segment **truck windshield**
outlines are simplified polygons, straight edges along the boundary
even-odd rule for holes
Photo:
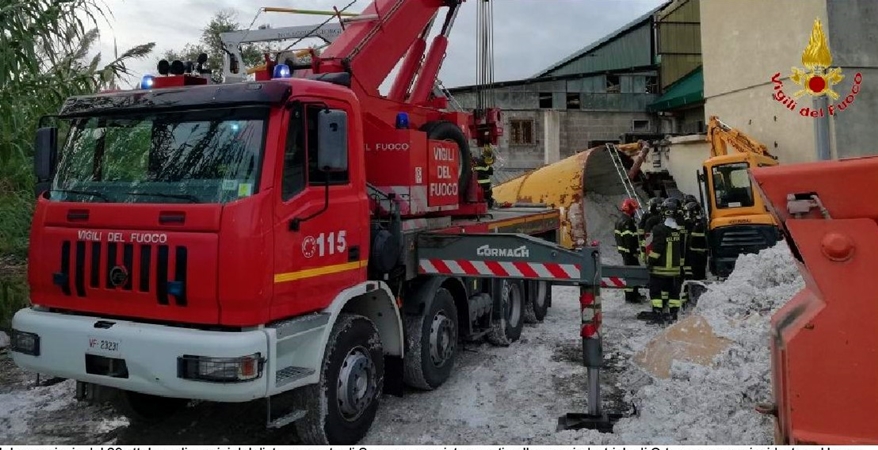
[[[74,119],[60,155],[60,163],[50,194],[50,200],[59,201],[133,203],[225,203],[253,195],[257,189],[257,181],[264,143],[264,134],[268,111],[265,107],[207,110],[87,117]]]
[[[731,208],[750,207],[754,206],[753,190],[751,184],[748,172],[749,166],[747,162],[737,162],[735,163],[723,164],[712,167],[712,177],[715,194],[715,199],[716,207],[720,209]]]

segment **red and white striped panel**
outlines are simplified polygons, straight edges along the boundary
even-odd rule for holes
[[[569,280],[575,280],[580,278],[580,265],[574,264],[485,261],[428,259],[420,259],[419,264],[419,273],[426,274],[435,274],[469,276],[485,275],[503,277],[547,278]],[[607,288],[625,288],[627,284],[625,279],[620,277],[602,277],[601,286]]]
[[[578,265],[566,264],[546,263],[512,262],[427,259],[419,259],[419,273],[428,274],[459,275],[463,276],[490,275],[501,277],[549,278],[562,279],[580,279],[580,269]]]
[[[624,288],[628,285],[624,278],[616,277],[602,277],[601,282],[601,287],[612,288]]]

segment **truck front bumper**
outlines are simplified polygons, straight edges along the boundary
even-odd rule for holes
[[[40,311],[29,308],[18,311],[13,318],[13,360],[21,367],[38,373],[153,395],[222,402],[245,402],[266,396],[268,384],[266,360],[275,340],[272,332],[261,330],[237,332],[209,331]]]

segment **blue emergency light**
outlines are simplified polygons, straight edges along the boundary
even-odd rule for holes
[[[279,64],[274,67],[273,76],[274,79],[281,78],[291,78],[291,71],[289,66],[284,64]]]
[[[144,75],[141,82],[140,87],[142,89],[150,89],[153,87],[154,83],[154,76],[150,75]]]
[[[409,129],[409,118],[408,114],[404,112],[399,112],[396,117],[396,129]]]

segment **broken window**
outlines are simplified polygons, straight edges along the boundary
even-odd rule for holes
[[[511,130],[510,141],[511,145],[534,145],[534,121],[526,119],[510,119],[510,126]]]
[[[606,75],[606,93],[617,93],[621,92],[621,83],[619,75]]]
[[[539,95],[539,109],[553,109],[553,94],[550,92],[540,92]]]
[[[651,76],[646,78],[646,94],[659,94],[658,78],[659,77]]]
[[[579,110],[580,108],[580,93],[566,93],[566,109]]]

